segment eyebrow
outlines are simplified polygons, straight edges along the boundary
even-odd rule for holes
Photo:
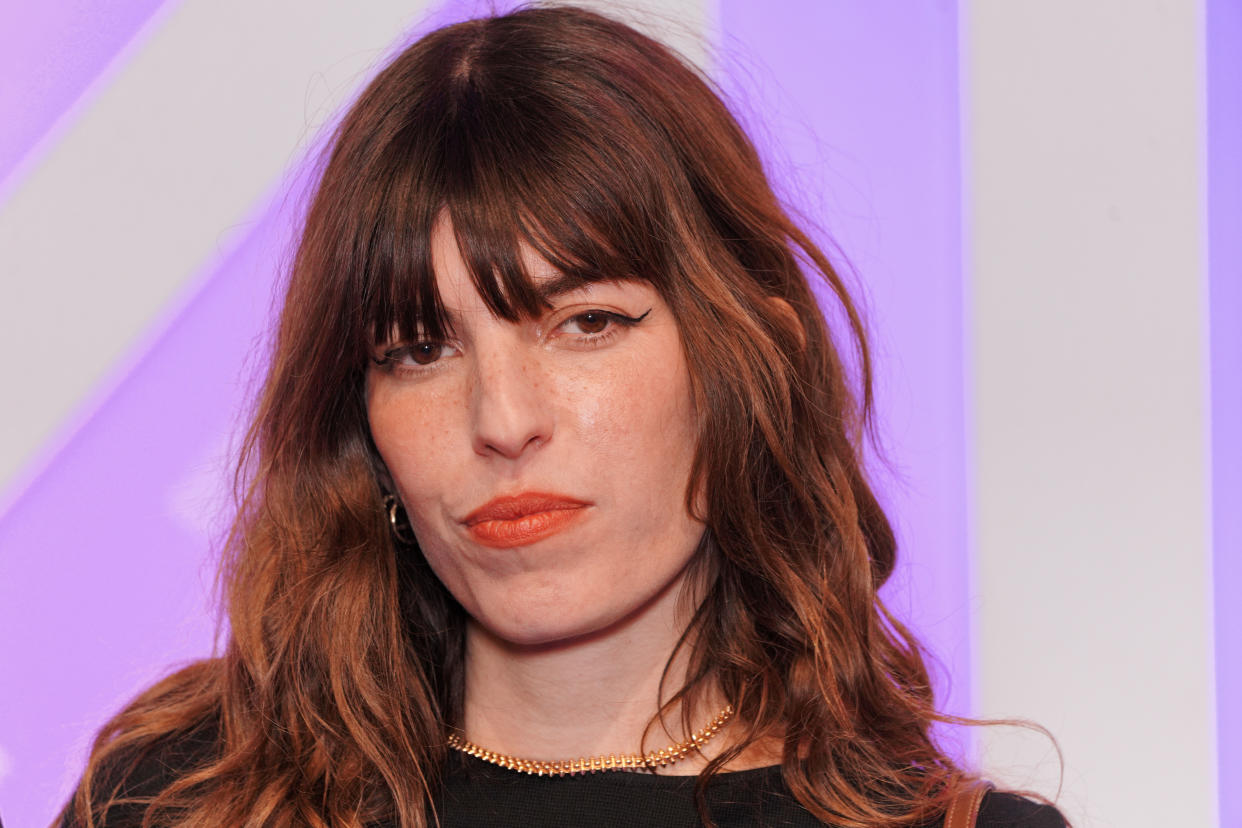
[[[558,272],[554,277],[538,282],[533,286],[535,292],[542,301],[546,303],[562,295],[595,283],[574,274]]]

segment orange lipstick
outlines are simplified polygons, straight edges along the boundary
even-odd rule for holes
[[[471,537],[480,544],[496,548],[510,548],[532,544],[565,529],[580,517],[589,503],[557,494],[532,492],[496,498],[472,512],[462,521]]]

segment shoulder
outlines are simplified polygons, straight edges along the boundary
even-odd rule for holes
[[[148,744],[120,750],[102,758],[93,775],[91,799],[96,825],[102,828],[127,828],[140,825],[148,804],[180,779],[213,759],[218,753],[218,723],[214,718],[200,722],[193,727],[158,738]],[[75,828],[82,823],[70,807],[60,823],[63,828]]]
[[[1018,794],[993,790],[988,792],[982,800],[977,822],[977,828],[1065,828],[1065,820],[1055,807],[1028,799]]]

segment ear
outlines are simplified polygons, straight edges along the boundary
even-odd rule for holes
[[[806,345],[806,335],[802,322],[797,313],[789,303],[781,297],[771,296],[766,298],[772,309],[783,321],[788,328],[792,329],[797,337],[800,349],[804,349]]]

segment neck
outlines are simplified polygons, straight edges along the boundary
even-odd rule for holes
[[[680,580],[637,613],[604,630],[570,640],[540,645],[516,645],[498,638],[472,621],[468,627],[466,655],[465,738],[487,749],[527,759],[555,760],[657,750],[689,736],[681,724],[681,710],[673,708],[660,723],[648,728],[661,703],[660,684],[664,676],[664,699],[683,685],[686,675],[687,647],[683,647],[669,663],[686,623],[677,608]],[[709,722],[726,703],[711,691],[694,711],[691,732]],[[702,756],[691,756],[669,769],[670,773],[692,772],[705,761]]]

